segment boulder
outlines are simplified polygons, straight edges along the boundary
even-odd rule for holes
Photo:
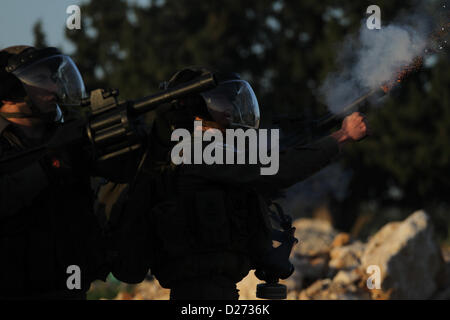
[[[338,233],[332,226],[330,222],[324,220],[320,220],[304,218],[301,218],[294,221],[292,225],[296,228],[295,237],[300,241],[294,248],[294,253],[301,256],[316,256],[322,254],[328,254],[331,248],[333,241]]]
[[[293,225],[296,229],[295,237],[300,241],[294,248],[291,257],[291,261],[295,268],[295,272],[288,280],[287,285],[290,290],[298,290],[303,289],[304,284],[311,283],[327,275],[328,270],[329,252],[332,246],[333,241],[338,233],[328,221],[314,219],[302,218],[294,221]]]
[[[387,224],[369,240],[361,260],[361,271],[366,272],[369,267],[375,270],[371,275],[366,274],[370,283],[376,286],[378,279],[380,287],[371,289],[372,298],[405,299],[428,299],[435,293],[443,276],[444,268],[444,263],[440,249],[433,236],[433,228],[428,215],[423,211],[417,211],[402,222],[395,222]],[[377,267],[380,272],[376,273]]]
[[[333,279],[334,284],[335,283],[339,283],[343,285],[349,285],[354,284],[360,280],[361,279],[361,275],[358,271],[358,269],[354,269],[349,271],[343,270],[339,271]]]
[[[298,290],[303,289],[305,283],[310,283],[325,276],[328,271],[328,262],[329,258],[327,254],[322,254],[314,257],[295,255],[291,257],[291,261],[294,266],[295,270],[292,276],[287,279],[288,283],[287,283],[289,290]]]
[[[170,290],[161,287],[158,281],[156,280],[147,280],[140,283],[135,287],[133,294],[133,300],[168,300],[170,296]]]
[[[346,245],[350,243],[351,239],[350,235],[347,233],[342,232],[338,234],[337,234],[332,243],[331,246],[333,248],[341,247]]]
[[[341,269],[350,270],[356,268],[361,264],[360,259],[364,252],[366,245],[360,241],[357,241],[348,245],[333,248],[330,252],[330,257],[329,266],[330,270],[337,270]]]
[[[317,281],[305,290],[301,291],[298,297],[301,300],[369,300],[370,298],[369,293],[361,289],[357,285],[351,284],[344,284],[339,282],[335,282],[330,279],[323,279]]]

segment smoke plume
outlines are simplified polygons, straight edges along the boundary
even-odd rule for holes
[[[331,112],[339,113],[344,107],[369,91],[379,87],[385,82],[391,80],[399,69],[411,63],[415,57],[422,55],[427,45],[427,38],[429,30],[423,17],[409,15],[408,22],[395,22],[389,25],[383,25],[380,30],[371,30],[367,28],[364,19],[358,34],[346,38],[337,57],[338,71],[329,75],[320,89],[320,93]]]

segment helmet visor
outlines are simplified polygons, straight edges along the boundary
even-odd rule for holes
[[[84,82],[78,69],[70,57],[63,55],[54,55],[47,58],[39,60],[29,65],[17,69],[13,73],[22,83],[28,96],[37,107],[44,109],[51,104],[54,106],[56,104],[72,106],[80,105],[82,99],[86,97]]]
[[[216,122],[226,127],[258,128],[260,119],[259,107],[258,102],[253,90],[248,82],[243,80],[231,80],[220,83],[215,89],[200,93],[206,103],[209,112]]]

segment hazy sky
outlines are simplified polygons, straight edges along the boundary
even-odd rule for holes
[[[71,5],[79,5],[88,1],[84,0],[0,0],[0,48],[4,48],[13,45],[25,44],[32,45],[34,39],[32,29],[35,22],[41,19],[43,24],[43,29],[46,36],[47,43],[51,46],[58,46],[68,53],[72,50],[69,42],[65,40],[64,36],[66,21],[69,15],[66,12],[67,7]],[[127,0],[130,2],[137,2],[143,5],[149,3],[150,0]],[[81,11],[81,18],[84,16]]]

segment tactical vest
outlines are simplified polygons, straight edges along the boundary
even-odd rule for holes
[[[0,286],[2,294],[8,297],[39,297],[58,298],[83,297],[94,279],[105,279],[108,272],[103,254],[105,251],[100,229],[92,210],[93,197],[90,187],[89,177],[85,167],[78,159],[79,152],[75,150],[67,150],[46,157],[36,164],[42,168],[48,181],[48,185],[29,204],[13,214],[2,214],[0,233],[0,245],[3,257],[0,269]],[[70,290],[67,286],[68,266],[77,265],[81,271],[81,289]],[[4,134],[0,140],[4,152],[14,152],[15,147],[12,143],[15,138]],[[27,194],[18,194],[15,200],[23,202]],[[31,179],[19,183],[30,183]],[[6,179],[7,175],[3,175],[1,179]]]

